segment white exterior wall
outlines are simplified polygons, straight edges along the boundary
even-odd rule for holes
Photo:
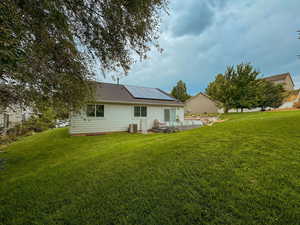
[[[134,106],[141,106],[139,105],[112,104],[102,103],[96,103],[104,106],[104,117],[86,117],[86,108],[82,109],[79,113],[71,115],[70,133],[73,134],[96,133],[106,132],[110,132],[127,131],[131,123],[138,124],[138,129],[141,129],[141,121],[146,120],[147,125],[147,129],[151,129],[153,126],[156,119],[160,121],[160,122],[164,122],[164,109],[176,108],[176,115],[182,123],[184,120],[184,107],[178,107],[156,106],[142,105],[147,107],[147,117],[134,117]]]

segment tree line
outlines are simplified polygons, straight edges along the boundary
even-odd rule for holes
[[[224,112],[228,112],[229,109],[242,109],[240,110],[260,107],[263,111],[268,107],[276,108],[280,106],[284,98],[284,89],[281,85],[277,85],[271,82],[264,79],[259,78],[260,73],[249,63],[245,64],[243,63],[236,66],[237,67],[231,66],[227,67],[227,69],[224,74],[218,74],[213,82],[208,85],[206,92],[210,97],[219,102],[220,105],[224,108]]]
[[[224,112],[227,112],[231,109],[240,109],[242,110],[260,107],[264,111],[268,107],[276,108],[280,106],[285,96],[285,92],[283,87],[266,80],[259,77],[260,73],[249,63],[243,63],[236,66],[229,66],[224,74],[218,74],[213,82],[210,83],[206,89],[206,94],[210,96],[214,100],[224,109]],[[181,79],[172,90],[170,95],[183,102],[192,97],[188,94],[186,85]]]

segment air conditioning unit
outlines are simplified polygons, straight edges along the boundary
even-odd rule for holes
[[[137,133],[138,131],[138,125],[136,124],[129,124],[129,133]]]

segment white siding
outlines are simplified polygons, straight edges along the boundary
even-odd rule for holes
[[[78,113],[71,116],[71,121],[70,132],[71,134],[111,132],[123,131],[127,131],[130,123],[131,124],[133,123],[138,124],[138,129],[141,129],[141,120],[147,120],[147,129],[151,129],[156,119],[160,121],[160,122],[164,122],[164,109],[173,107],[155,106],[151,106],[147,105],[147,117],[142,117],[134,118],[134,105],[108,104],[101,104],[104,105],[104,117],[87,117],[85,108]],[[180,121],[184,121],[184,112],[183,107],[176,107],[176,112]]]

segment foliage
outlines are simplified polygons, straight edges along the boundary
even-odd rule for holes
[[[30,134],[31,132],[31,130],[30,129],[26,127],[21,124],[14,126],[6,131],[5,135],[0,135],[0,145],[5,145],[15,141],[21,136],[26,136]]]
[[[257,89],[256,98],[256,106],[262,108],[262,110],[266,110],[264,109],[268,107],[274,108],[278,108],[282,103],[285,96],[284,95],[285,92],[283,87],[281,86],[283,85],[277,85],[270,82],[262,79],[257,82],[257,84],[256,91]]]
[[[234,108],[243,110],[245,108],[249,109],[255,107],[256,105],[256,96],[257,78],[260,73],[254,69],[252,65],[250,64],[240,64],[236,66],[236,73],[232,80],[232,84],[234,87]]]
[[[23,123],[23,127],[27,129],[32,130],[36,132],[41,132],[46,130],[50,128],[54,128],[55,127],[56,117],[56,113],[50,108],[49,108],[46,110],[41,112],[36,115],[34,115],[28,120]]]
[[[299,172],[300,168],[300,125],[300,111],[292,112],[265,112],[241,114],[228,114],[223,116],[230,119],[225,122],[202,128],[168,135],[160,134],[118,134],[89,137],[69,137],[67,129],[55,129],[24,138],[5,149],[6,153],[0,156],[6,158],[6,163],[0,173],[0,219],[1,223],[6,225],[31,224],[189,224],[283,224],[299,224],[300,212]]]
[[[235,94],[236,89],[233,84],[233,80],[236,75],[236,73],[233,67],[228,67],[224,75],[219,73],[216,77],[215,81],[210,83],[206,89],[206,93],[213,99],[221,103],[221,108],[223,106],[225,114],[230,109],[234,107],[236,98],[235,99],[236,94],[236,92]]]
[[[41,132],[55,127],[56,117],[57,119],[57,114],[50,108],[49,108],[41,113],[40,113],[32,115],[28,120],[11,128],[6,131],[6,135],[3,135],[0,139],[0,144],[7,144],[15,141],[20,137],[25,136],[32,135],[33,132]]]
[[[187,92],[186,84],[185,84],[182,80],[178,81],[175,87],[174,86],[171,92],[171,95],[175,98],[183,102],[185,102],[188,98],[189,100],[190,96]]]
[[[232,66],[228,67],[224,75],[221,74],[217,75],[215,81],[211,82],[205,92],[215,100],[221,102],[225,112],[228,112],[229,109],[239,109],[243,110],[245,108],[249,109],[257,107],[262,107],[263,109],[266,107],[273,107],[275,108],[280,106],[284,98],[282,86],[272,84],[272,83],[258,78],[259,72],[253,68],[252,64],[243,64],[243,63],[236,66],[236,69]]]
[[[152,44],[157,46],[157,36],[161,11],[166,9],[167,0],[97,0],[41,0],[1,0],[0,6],[0,105],[6,106],[19,103],[41,107],[52,106],[57,110],[78,108],[88,96],[92,97],[92,88],[87,81],[95,78],[96,71],[92,65],[99,64],[102,71],[122,71],[127,73],[133,61],[133,52],[139,55],[141,59],[145,58]]]

